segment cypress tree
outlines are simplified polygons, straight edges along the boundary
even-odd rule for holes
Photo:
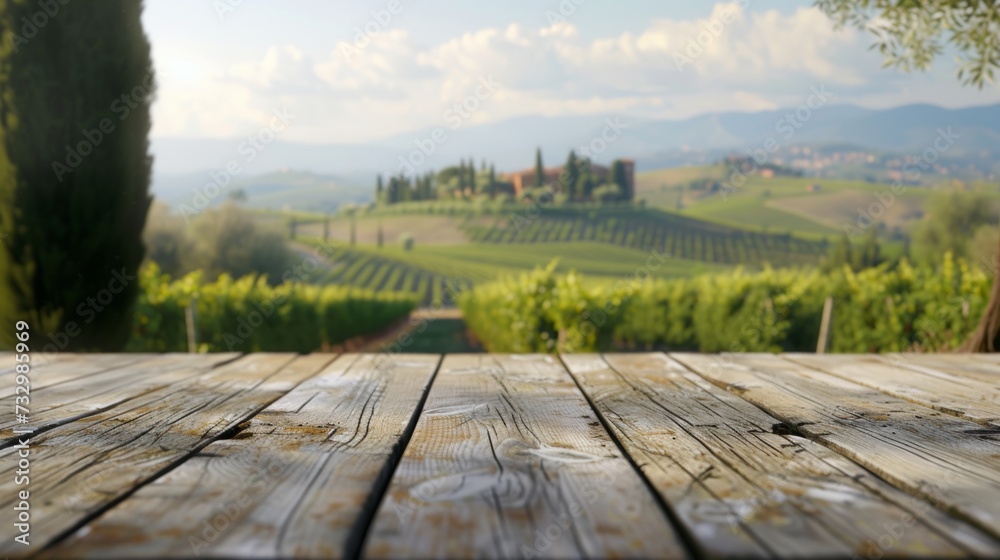
[[[578,169],[576,185],[575,189],[577,196],[585,200],[591,199],[594,187],[597,185],[591,169],[591,163],[588,158],[584,158],[578,161]]]
[[[386,198],[387,204],[392,205],[399,201],[400,187],[400,177],[395,176],[390,178],[386,191]]]
[[[139,293],[138,270],[146,252],[141,237],[151,201],[149,190],[152,159],[149,154],[150,104],[155,85],[148,42],[141,23],[142,0],[52,3],[59,10],[30,36],[23,32],[25,22],[44,14],[35,0],[0,0],[0,249],[0,322],[9,327],[0,331],[0,346],[10,346],[14,321],[29,321],[35,349],[43,351],[121,350],[131,335],[134,303]]]
[[[545,176],[541,150],[542,149],[538,148],[536,150],[535,175],[535,187],[542,187],[545,182]]]
[[[581,172],[579,184],[577,190],[584,200],[591,200],[593,197],[593,192],[596,185],[596,180],[588,165],[588,168]]]
[[[876,228],[873,225],[869,230],[865,241],[862,260],[861,264],[861,268],[868,268],[877,266],[883,262],[878,241]]]
[[[384,187],[383,182],[382,176],[378,174],[377,178],[376,189],[376,195],[375,202],[378,204],[383,202]]]
[[[615,160],[612,164],[610,175],[611,182],[616,185],[621,189],[621,199],[626,199],[628,191],[627,186],[627,179],[624,164],[621,160]]]
[[[396,196],[396,202],[405,202],[411,200],[411,190],[409,177],[401,174],[399,178],[398,188]]]
[[[496,196],[496,178],[495,169],[492,163],[489,167],[488,176],[488,180],[487,189],[488,195],[492,198]]]
[[[576,198],[578,193],[577,186],[579,171],[579,164],[575,152],[571,150],[569,154],[563,171],[560,177],[562,184],[562,190],[567,194],[570,201]]]
[[[853,254],[852,244],[848,235],[845,233],[840,238],[832,251],[829,259],[827,268],[830,270],[836,270],[844,266],[845,264],[854,267],[855,258]]]

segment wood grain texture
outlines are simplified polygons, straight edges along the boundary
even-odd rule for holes
[[[801,434],[828,447],[861,465],[898,487],[972,523],[995,538],[1000,538],[1000,443],[995,430],[981,426],[771,355],[727,355],[723,357],[673,353],[675,358],[717,385],[731,391],[782,421],[784,429]]]
[[[59,354],[57,359],[42,364],[29,362],[32,366],[28,375],[32,390],[51,386],[81,378],[108,370],[132,364],[137,364],[145,360],[155,358],[157,354]],[[0,390],[0,399],[9,397],[15,394],[13,381],[7,381]],[[11,368],[9,373],[13,373],[15,369]]]
[[[377,498],[399,454],[406,429],[411,429],[421,400],[441,359],[435,355],[378,356],[353,354],[340,357],[321,372],[259,413],[230,439],[216,441],[166,475],[156,480],[48,552],[53,556],[106,558],[169,557],[305,557],[340,558],[351,545],[357,547],[375,505],[368,498]]]
[[[448,355],[443,362],[414,433],[375,518],[365,543],[364,556],[375,558],[481,558],[682,557],[685,553],[681,541],[645,483],[617,448],[562,365],[552,357],[537,355]]]
[[[1000,354],[994,353],[968,353],[963,356],[967,356],[977,361],[983,362],[996,365],[1000,365]]]
[[[214,354],[164,354],[54,385],[36,387],[30,394],[30,427],[34,428],[36,436],[47,430],[111,408],[126,401],[185,379],[204,373],[220,364],[236,359],[240,355],[236,353]],[[12,417],[4,417],[0,424],[0,430],[4,430],[4,437],[0,438],[0,447],[6,447],[17,443],[17,439],[9,430],[24,426]]]
[[[878,541],[887,532],[885,526],[910,518],[913,525],[897,536],[893,554],[941,557],[965,557],[973,553],[1000,554],[1000,546],[979,531],[936,510],[923,511],[912,498],[821,445],[794,435],[772,433],[776,420],[745,401],[713,385],[663,354],[563,355],[564,362],[629,453],[707,554],[732,557],[771,556],[790,558],[819,557],[882,556]],[[951,539],[953,531],[967,535],[962,539]],[[963,541],[975,541],[975,547],[964,546]]]
[[[32,502],[31,546],[26,547],[13,541],[15,529],[12,524],[0,524],[0,553],[21,554],[32,553],[85,522],[137,488],[171,468],[274,401],[318,371],[317,358],[275,354],[253,354],[191,379],[146,394],[107,411],[55,428],[31,440],[30,492],[35,498]],[[18,491],[26,488],[14,485],[17,447],[0,450],[0,507],[11,510]]]
[[[992,363],[974,354],[912,354],[894,353],[882,356],[883,360],[887,361],[895,365],[919,371],[938,373],[944,372],[953,376],[969,378],[995,386],[1000,385],[1000,363]]]
[[[902,367],[876,355],[842,355],[782,354],[783,358],[829,373],[842,378],[942,412],[984,424],[1000,428],[1000,383],[987,383],[965,376],[958,376],[924,367]]]
[[[54,352],[47,355],[43,352],[38,351],[37,345],[37,341],[33,342],[29,339],[28,363],[34,368],[39,368],[52,365],[64,361],[79,361],[80,354],[72,353],[62,353]],[[18,351],[18,353],[6,351],[0,353],[0,375],[6,375],[14,372],[14,365],[25,362],[15,362],[15,357],[23,356],[25,354]],[[98,356],[102,354],[86,354],[82,356]],[[121,355],[119,354],[103,354],[107,356]]]

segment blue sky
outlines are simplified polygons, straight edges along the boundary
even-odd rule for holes
[[[148,0],[143,22],[151,41],[160,87],[154,107],[154,137],[240,137],[265,127],[273,111],[282,108],[297,116],[282,138],[307,143],[359,143],[442,124],[449,107],[475,98],[476,110],[463,116],[463,123],[486,123],[523,115],[615,114],[664,118],[682,118],[713,111],[753,111],[800,105],[812,87],[824,85],[835,94],[835,102],[882,108],[920,102],[956,107],[1000,102],[1000,89],[995,85],[984,91],[958,86],[951,56],[946,56],[927,74],[908,75],[881,68],[879,54],[869,51],[870,37],[851,30],[835,31],[829,21],[807,1],[673,2],[646,0],[507,0],[503,2],[440,0],[400,0],[395,15],[388,12],[392,0]],[[499,85],[485,96],[479,85],[485,78]],[[373,32],[355,40],[364,28]]]

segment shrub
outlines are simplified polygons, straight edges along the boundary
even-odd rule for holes
[[[404,251],[411,251],[414,247],[415,241],[413,236],[409,233],[405,233],[400,236],[400,243]]]
[[[956,348],[972,331],[987,302],[992,279],[981,270],[947,256],[939,267],[915,267],[905,262],[894,268],[884,265],[855,273],[848,266],[825,274],[814,270],[770,269],[751,274],[739,269],[725,274],[673,280],[627,281],[585,289],[577,275],[556,276],[553,266],[472,289],[459,300],[467,323],[491,352],[560,351],[591,351],[634,348],[720,352],[750,352],[811,351],[815,350],[824,299],[834,297],[833,352],[887,352],[913,350],[935,351]]]
[[[200,351],[291,351],[306,353],[362,335],[380,331],[408,315],[417,305],[415,298],[408,294],[370,291],[338,286],[321,286],[293,283],[269,286],[265,277],[246,277],[236,280],[223,273],[214,283],[205,283],[203,273],[195,272],[173,281],[153,264],[143,269],[140,274],[141,293],[134,317],[133,335],[128,346],[129,351],[185,351],[187,347],[185,308],[195,301],[197,334]]]

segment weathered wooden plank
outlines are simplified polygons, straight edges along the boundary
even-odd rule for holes
[[[34,389],[30,394],[29,416],[31,420],[27,425],[34,429],[34,434],[38,435],[47,430],[108,409],[130,399],[205,372],[220,364],[234,360],[238,357],[239,353],[220,353],[216,354],[165,354],[65,382]],[[4,430],[4,437],[0,438],[0,448],[16,443],[18,438],[6,430],[25,426],[12,417],[7,417],[0,421],[0,430]]]
[[[31,367],[28,375],[33,389],[55,385],[111,369],[154,358],[157,354],[59,354],[57,360],[51,360],[41,364],[30,361]],[[0,399],[14,395],[13,383],[7,382],[0,391]],[[13,365],[7,373],[15,373]]]
[[[27,547],[15,542],[16,529],[11,523],[0,525],[0,553],[21,555],[37,551],[175,465],[288,392],[302,380],[316,373],[326,357],[295,358],[291,355],[253,354],[191,379],[146,394],[107,411],[50,430],[30,442],[30,483],[27,488],[14,485],[18,447],[0,449],[0,507],[10,510],[17,499],[16,491],[28,489],[31,493],[31,545]]]
[[[960,377],[926,368],[901,367],[875,355],[840,355],[782,354],[784,358],[927,407],[983,424],[1000,428],[1000,383],[990,384],[966,377]]]
[[[647,486],[613,442],[560,362],[548,356],[448,355],[443,362],[414,433],[375,518],[365,544],[364,555],[377,558],[596,557],[681,557],[686,550]]]
[[[959,377],[971,378],[994,386],[1000,384],[1000,363],[991,363],[990,361],[978,358],[978,354],[957,353],[953,354],[909,354],[895,353],[885,355],[883,358],[893,364],[918,371],[931,372],[931,374],[946,373]]]
[[[28,363],[34,368],[39,368],[43,366],[48,366],[63,361],[68,361],[76,359],[79,354],[69,353],[53,353],[47,354],[30,349],[37,346],[29,342],[29,359]],[[24,354],[6,351],[0,353],[0,375],[4,375],[15,372],[15,358]]]
[[[1000,447],[996,430],[945,414],[772,355],[729,355],[722,357],[674,353],[675,358],[716,384],[734,392],[784,422],[785,428],[821,443],[862,465],[899,488],[924,499],[974,524],[995,538],[1000,537]]]
[[[0,375],[4,375],[14,373],[16,364],[15,360],[15,356],[13,352],[0,352]]]
[[[964,557],[973,553],[1000,554],[1000,545],[975,529],[936,510],[924,511],[912,498],[822,445],[790,434],[772,433],[776,420],[749,403],[714,386],[663,354],[563,355],[563,361],[628,452],[706,553],[719,556],[848,557],[854,554],[867,558],[885,555],[878,543],[889,525],[912,517],[911,529],[896,535],[892,554]],[[964,535],[953,540],[952,533]]]
[[[345,355],[258,414],[231,439],[216,441],[177,468],[149,484],[48,552],[55,557],[133,558],[140,557],[312,557],[335,558],[353,555],[390,472],[402,451],[401,443],[415,422],[417,410],[441,358],[435,355],[378,356]]]
[[[1000,354],[996,353],[969,353],[965,355],[974,359],[975,360],[987,363],[996,365],[1000,365]]]

